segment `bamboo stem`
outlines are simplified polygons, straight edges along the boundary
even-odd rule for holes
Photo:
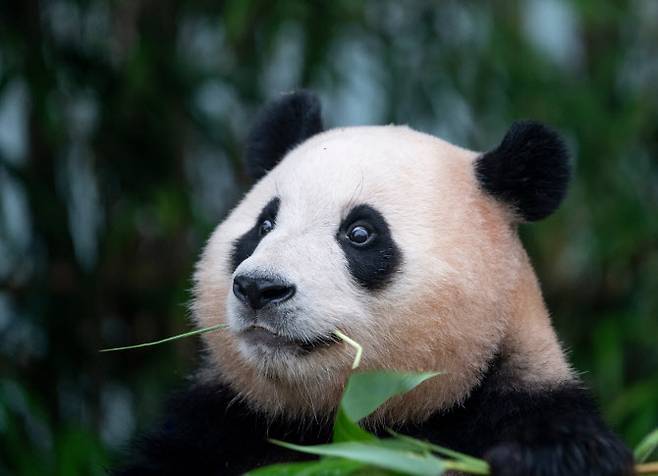
[[[355,355],[352,367],[352,369],[356,369],[360,364],[363,348],[360,344],[349,337],[343,333],[335,329],[334,334],[336,336],[354,348],[356,352]]]
[[[649,463],[639,464],[635,466],[635,470],[636,474],[641,475],[658,474],[658,461]]]
[[[121,347],[101,349],[99,352],[110,352],[134,349],[153,346],[183,338],[195,335],[202,334],[218,330],[228,326],[225,324],[220,324],[204,328],[195,330],[156,341],[133,345]]]

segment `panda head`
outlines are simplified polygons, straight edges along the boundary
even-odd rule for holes
[[[204,336],[208,356],[203,378],[223,380],[248,402],[271,414],[323,416],[335,408],[353,359],[353,350],[332,335],[337,329],[364,345],[362,369],[437,370],[445,374],[389,407],[395,419],[417,418],[465,398],[500,348],[533,325],[546,335],[537,345],[550,345],[550,323],[546,329],[535,323],[521,324],[522,315],[545,311],[532,269],[517,236],[515,223],[541,219],[555,210],[565,194],[569,171],[566,149],[554,132],[532,121],[514,124],[496,149],[483,154],[457,147],[437,138],[402,126],[350,127],[323,131],[319,101],[307,91],[285,95],[262,112],[248,138],[247,168],[258,182],[213,234],[199,262],[195,276],[194,316],[200,327],[226,322],[229,329]]]

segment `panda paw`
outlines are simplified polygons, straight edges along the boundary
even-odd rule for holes
[[[630,476],[634,474],[632,455],[617,438],[609,439],[602,439],[593,437],[578,444],[570,443],[558,443],[550,446],[544,445],[533,446],[512,442],[502,443],[485,452],[484,459],[489,463],[492,476]]]

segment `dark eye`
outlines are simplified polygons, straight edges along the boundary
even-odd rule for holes
[[[262,222],[261,223],[259,227],[259,236],[263,236],[267,234],[272,230],[274,226],[272,221],[268,219],[267,219]]]
[[[347,234],[348,239],[353,243],[357,245],[362,245],[368,242],[371,238],[371,234],[369,230],[365,227],[361,225],[356,225],[349,230]]]

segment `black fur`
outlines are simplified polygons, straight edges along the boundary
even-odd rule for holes
[[[353,208],[342,222],[336,237],[346,257],[351,274],[360,285],[371,291],[380,289],[386,285],[400,266],[401,258],[401,252],[393,240],[388,224],[380,212],[368,205],[364,204]],[[354,246],[346,236],[351,226],[358,222],[364,225],[374,233],[373,239],[365,245],[360,247]]]
[[[522,390],[510,388],[509,376],[499,371],[505,361],[498,359],[482,383],[471,395],[464,405],[442,415],[436,415],[419,427],[406,427],[407,433],[483,458],[489,462],[492,476],[629,476],[633,474],[633,456],[623,443],[604,423],[596,404],[588,391],[579,384],[573,383],[563,384],[551,389]]]
[[[320,102],[314,94],[306,91],[298,91],[283,95],[282,97],[266,106],[259,115],[247,138],[246,159],[246,166],[248,174],[255,180],[259,179],[276,166],[286,153],[312,136],[323,131]]]
[[[261,223],[265,220],[271,220],[275,225],[280,203],[280,198],[273,198],[262,210],[258,217],[254,226],[243,235],[235,241],[231,255],[231,265],[234,272],[240,263],[252,255],[262,238],[259,230]]]
[[[253,468],[279,462],[307,460],[312,458],[274,445],[267,440],[273,438],[303,444],[316,444],[330,440],[330,426],[316,424],[306,427],[278,420],[267,423],[265,416],[252,411],[243,403],[235,398],[235,394],[226,387],[215,387],[198,385],[175,396],[168,405],[167,416],[156,431],[146,435],[136,442],[137,451],[133,453],[133,459],[126,465],[112,473],[113,476],[179,476],[183,475],[206,476],[240,475]]]
[[[528,121],[520,121],[513,124],[498,147],[478,158],[475,164],[476,175],[483,189],[494,197],[512,206],[524,221],[534,221],[544,218],[556,210],[565,196],[570,176],[570,168],[568,152],[565,145],[556,132],[539,123]]]
[[[510,390],[508,378],[498,371],[505,362],[500,358],[464,404],[446,412],[438,413],[421,425],[408,425],[396,428],[400,432],[421,438],[486,459],[490,464],[493,476],[631,476],[633,461],[631,453],[604,424],[595,405],[587,391],[575,384],[565,384],[550,390]],[[169,407],[168,417],[159,429],[140,441],[134,460],[113,476],[136,476],[193,474],[201,476],[242,474],[245,470],[276,462],[306,460],[308,456],[283,449],[267,442],[267,437],[303,444],[317,444],[330,442],[331,424],[314,420],[305,424],[277,420],[269,421],[234,398],[234,393],[225,387],[196,386],[178,396]],[[386,436],[386,431],[381,429],[380,436]]]

